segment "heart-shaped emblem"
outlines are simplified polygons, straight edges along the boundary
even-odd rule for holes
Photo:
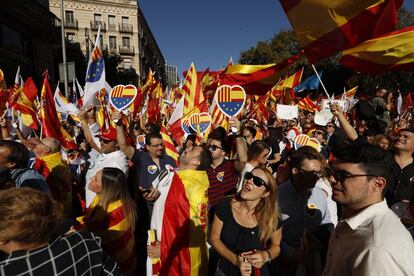
[[[127,108],[131,104],[132,104],[137,94],[137,88],[133,85],[116,85],[111,91],[109,99],[112,106],[118,110],[119,111],[121,111]]]
[[[216,97],[217,104],[220,109],[225,115],[229,117],[233,117],[237,115],[243,108],[246,98],[246,94],[243,88],[237,85],[233,86],[225,85],[221,85],[223,86],[218,87],[216,93],[215,97]]]
[[[189,119],[184,119],[182,120],[181,121],[181,126],[185,134],[189,134],[187,135],[191,134],[190,124]]]
[[[294,145],[295,149],[297,149],[304,146],[309,146],[315,148],[319,153],[321,150],[321,146],[318,140],[314,138],[310,138],[310,137],[304,134],[301,134],[295,137]]]
[[[202,133],[201,134],[208,130],[211,124],[211,117],[209,113],[205,112],[201,113],[196,113],[192,115],[191,114],[190,120],[189,118],[191,128],[198,133]]]
[[[137,136],[137,144],[141,147],[139,148],[144,148],[145,146],[145,135],[141,135]]]

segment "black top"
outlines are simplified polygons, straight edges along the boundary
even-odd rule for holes
[[[411,183],[411,178],[414,177],[414,163],[410,163],[410,164],[401,169],[398,163],[394,162],[393,167],[394,179],[395,177],[394,183],[390,183],[389,187],[387,187],[387,194],[386,192],[387,203],[390,205],[403,200],[408,200],[414,203],[414,186],[412,182]]]
[[[261,251],[266,249],[260,240],[259,233],[259,227],[248,228],[238,224],[234,218],[231,207],[231,198],[221,201],[215,208],[215,214],[223,223],[223,227],[221,233],[220,238],[226,247],[234,253],[238,254],[256,249]],[[220,257],[218,268],[225,276],[234,275],[241,275],[240,270],[225,258],[224,257]],[[267,263],[262,266],[260,273],[260,276],[269,275],[268,265]]]
[[[4,261],[0,262],[0,275],[10,276],[19,275],[31,275],[35,276],[54,275],[111,275],[122,275],[122,274],[117,264],[105,254],[100,245],[100,239],[89,232],[76,232],[67,236],[63,236],[58,238],[53,242],[44,247],[28,251],[22,250],[12,252]]]

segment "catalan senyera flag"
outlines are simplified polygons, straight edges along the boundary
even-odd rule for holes
[[[341,95],[336,96],[335,99],[343,99],[341,100],[353,99],[358,89],[358,86],[356,86],[352,88],[347,91],[343,91],[345,92]]]
[[[182,88],[184,92],[184,114],[188,113],[191,110],[202,102],[204,101],[204,95],[202,92],[201,86],[197,75],[196,69],[193,63],[192,63],[188,71],[183,85]]]
[[[97,195],[92,202],[86,211],[85,216],[77,218],[80,223],[86,226],[87,230],[96,234],[101,237],[103,249],[109,254],[112,259],[118,263],[124,275],[136,275],[136,249],[133,229],[128,225],[126,219],[122,201],[118,200],[110,203],[105,211],[99,204],[99,196]]]
[[[367,74],[379,74],[391,70],[414,70],[414,26],[411,26],[367,41],[353,48],[344,51],[340,62],[344,65],[354,70]]]
[[[40,103],[39,116],[40,121],[42,125],[42,137],[52,137],[58,140],[63,144],[63,139],[62,134],[60,128],[60,121],[58,117],[55,105],[54,96],[49,83],[48,76],[48,70],[44,74],[43,86],[42,86]]]
[[[316,110],[320,110],[320,107],[315,104],[310,98],[311,97],[307,96],[306,97],[300,100],[299,99],[298,105],[297,103],[299,109],[308,110],[306,111],[315,112]]]
[[[171,138],[168,133],[167,128],[166,130],[165,126],[162,126],[160,131],[163,141],[165,149],[167,155],[171,156],[175,161],[178,167],[178,158],[179,156],[177,151]]]
[[[165,202],[164,213],[162,219],[161,248],[160,252],[161,266],[160,275],[179,276],[186,276],[207,275],[208,265],[208,255],[206,242],[207,232],[208,205],[207,192],[209,183],[206,171],[190,170],[183,170],[175,173],[171,181],[171,185]]]
[[[300,55],[296,55],[289,58],[278,64],[256,65],[242,65],[244,64],[229,65],[226,70],[221,73],[219,77],[220,85],[240,85],[246,90],[246,94],[257,95],[264,95],[277,83],[281,76],[286,73],[286,68],[294,62],[299,59]]]
[[[279,0],[287,15],[293,28],[296,33],[310,63],[314,63],[319,60],[328,57],[334,53],[350,48],[372,38],[395,30],[397,21],[397,10],[402,4],[403,0],[360,0],[356,1],[342,0]]]
[[[212,120],[212,124],[213,128],[216,128],[220,126],[224,128],[228,131],[229,129],[229,117],[225,116],[218,106],[217,103],[216,99],[214,98],[211,106],[210,107],[209,112],[211,116]]]

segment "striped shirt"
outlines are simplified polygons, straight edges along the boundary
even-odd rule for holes
[[[234,167],[234,161],[228,160],[224,160],[220,165],[215,168],[208,168],[207,172],[209,180],[208,196],[209,204],[209,208],[210,210],[224,198],[227,194],[232,192],[233,189],[235,193],[238,178],[238,174]]]

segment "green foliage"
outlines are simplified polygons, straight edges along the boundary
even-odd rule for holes
[[[359,85],[359,90],[367,93],[371,93],[375,90],[377,86],[386,88],[392,91],[400,90],[402,92],[407,92],[414,89],[414,72],[397,71],[375,76],[370,76],[354,72],[343,66],[339,62],[340,55],[339,53],[315,64],[318,71],[323,70],[323,75],[322,79],[329,93],[342,94],[344,87],[348,89],[353,87]],[[295,33],[290,30],[282,30],[271,39],[267,41],[259,41],[256,46],[244,51],[240,53],[239,63],[244,64],[260,64],[279,63],[290,56],[298,54],[301,51],[301,47]],[[413,13],[405,8],[401,8],[398,13],[398,29],[410,26],[414,26],[414,17]],[[305,69],[302,80],[314,74],[313,70],[309,65],[306,58],[303,56],[290,67],[289,75],[305,66]],[[322,93],[322,87],[318,90]]]

